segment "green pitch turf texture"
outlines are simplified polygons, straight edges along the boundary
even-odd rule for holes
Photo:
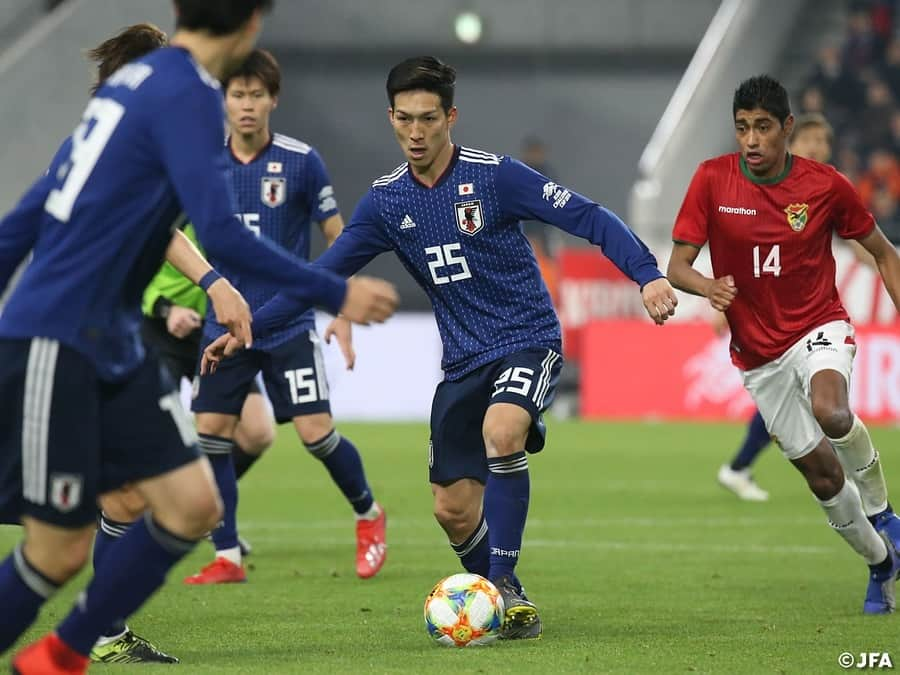
[[[900,662],[900,616],[862,617],[867,568],[830,528],[797,472],[770,447],[755,469],[759,483],[773,494],[768,504],[743,503],[715,483],[715,472],[739,442],[743,429],[737,425],[588,423],[551,421],[549,448],[531,459],[532,501],[519,574],[542,613],[545,629],[543,640],[461,650],[439,647],[425,634],[421,604],[434,582],[460,568],[432,516],[427,473],[428,428],[421,424],[339,425],[362,449],[371,484],[388,511],[389,560],[378,577],[364,582],[355,577],[352,515],[320,464],[304,451],[289,428],[282,429],[277,443],[241,484],[240,526],[254,547],[247,584],[188,588],[180,581],[212,558],[212,548],[206,541],[174,570],[164,588],[131,621],[132,627],[183,660],[180,666],[95,666],[95,672],[261,673],[548,673],[552,672],[685,673],[837,673],[840,652],[887,651]],[[80,577],[49,604],[25,639],[36,639],[63,616],[86,577]],[[872,430],[900,503],[900,456],[897,429]],[[0,528],[0,545],[5,553],[19,536],[16,528]]]

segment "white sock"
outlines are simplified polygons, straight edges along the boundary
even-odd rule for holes
[[[216,557],[223,558],[239,566],[242,564],[242,558],[240,548],[239,546],[221,550],[216,550]]]
[[[878,453],[873,446],[868,430],[860,419],[854,415],[853,425],[846,436],[836,439],[829,438],[848,477],[855,483],[860,493],[865,514],[870,517],[886,510],[888,497],[886,484]]]
[[[116,641],[121,638],[127,634],[129,629],[128,629],[127,624],[125,630],[118,634],[114,636],[100,636],[97,640],[95,644],[96,647],[101,647]]]
[[[360,514],[355,514],[356,520],[374,520],[378,518],[381,513],[381,509],[377,502],[373,502],[373,503],[369,510],[364,513]]]
[[[853,482],[845,479],[842,489],[833,497],[824,501],[818,500],[829,520],[831,527],[858,553],[871,565],[883,562],[888,554],[885,543],[864,514],[859,493]]]

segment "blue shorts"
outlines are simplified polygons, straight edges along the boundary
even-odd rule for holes
[[[219,364],[215,373],[196,378],[192,408],[195,413],[207,412],[231,415],[239,415],[257,374],[262,373],[264,384],[278,424],[285,423],[296,417],[319,413],[330,413],[329,394],[319,336],[311,329],[267,351],[252,349],[240,351]],[[209,344],[210,340],[204,339],[201,350]]]
[[[562,357],[552,349],[532,348],[502,357],[469,373],[459,380],[441,382],[436,389],[431,412],[431,446],[429,450],[429,470],[430,482],[446,485],[463,478],[471,478],[485,484],[488,474],[486,451],[482,433],[483,420],[489,406],[494,403],[512,403],[527,410],[532,420],[525,449],[532,454],[544,448],[546,432],[542,414],[552,402],[562,365]]]
[[[55,340],[36,338],[28,340],[0,340],[0,437],[0,522],[17,523],[24,514],[61,527],[78,528],[96,520],[97,496],[127,483],[160,475],[198,459],[195,430],[166,371],[151,355],[124,381],[113,383],[101,381],[88,358]]]

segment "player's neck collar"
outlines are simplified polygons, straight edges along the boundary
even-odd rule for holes
[[[785,165],[783,169],[778,175],[767,178],[762,178],[754,175],[749,169],[742,155],[739,156],[739,163],[742,172],[747,179],[756,184],[765,185],[777,184],[786,178],[792,168],[793,158],[792,154],[788,152],[786,155]]]
[[[428,185],[421,180],[414,172],[411,165],[407,163],[409,175],[416,184],[426,189],[431,189],[436,188],[444,182],[450,174],[457,163],[460,151],[460,145],[454,145],[451,158],[447,166],[432,185]]]
[[[233,137],[231,133],[226,139],[226,144],[232,159],[241,165],[247,165],[251,164],[260,158],[271,146],[274,140],[274,134],[270,129],[268,141],[249,159],[245,161],[236,154],[232,142]]]

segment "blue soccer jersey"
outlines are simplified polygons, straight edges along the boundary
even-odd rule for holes
[[[299,301],[339,310],[347,284],[337,276],[314,269],[274,246],[256,238],[236,220],[232,196],[226,180],[222,136],[225,119],[220,85],[182,48],[163,48],[129,64],[112,75],[89,102],[81,122],[57,154],[47,172],[0,223],[0,288],[4,288],[19,262],[33,247],[34,257],[0,317],[0,336],[15,338],[40,336],[56,339],[89,357],[103,379],[117,379],[133,371],[144,358],[139,332],[141,295],[160,265],[174,228],[187,214],[208,254],[233,270],[282,287]]]
[[[641,286],[663,276],[649,250],[614,213],[552,181],[514,159],[458,146],[446,171],[431,188],[419,183],[406,163],[375,181],[356,209],[342,235],[315,263],[343,275],[352,275],[379,253],[392,250],[431,299],[443,345],[443,366],[447,379],[456,379],[491,361],[530,347],[544,347],[560,351],[560,326],[529,242],[522,233],[521,219],[544,221],[597,244],[622,271]],[[280,296],[254,315],[261,328],[277,325],[291,316],[292,299]]]
[[[321,157],[315,149],[303,142],[280,134],[273,134],[270,143],[248,163],[244,163],[228,150],[230,165],[227,173],[234,191],[238,216],[248,229],[304,260],[309,258],[311,221],[321,222],[339,212],[332,185]],[[254,311],[274,296],[276,289],[270,284],[262,283],[251,275],[243,274],[211,256],[210,262],[237,287]],[[259,337],[254,344],[255,349],[270,349],[314,327],[314,314],[311,309],[296,316],[268,335]],[[204,330],[207,339],[213,339],[225,332],[225,328],[216,322],[210,308]]]

